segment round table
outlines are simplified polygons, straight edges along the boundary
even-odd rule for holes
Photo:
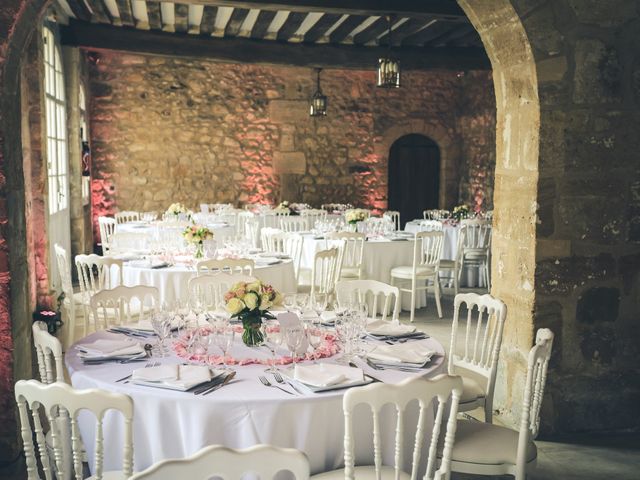
[[[73,386],[77,388],[99,388],[128,395],[134,400],[134,471],[140,471],[161,460],[189,456],[208,445],[219,444],[234,448],[245,448],[261,443],[296,448],[308,454],[313,474],[341,467],[343,463],[343,445],[344,427],[342,401],[345,390],[289,395],[275,388],[266,387],[259,382],[258,375],[264,375],[264,365],[249,365],[235,368],[237,373],[233,381],[210,395],[204,396],[114,381],[144,367],[144,363],[132,364],[107,363],[100,365],[84,365],[77,356],[77,349],[71,348],[66,352],[65,360]],[[396,383],[409,376],[433,377],[445,371],[444,349],[436,340],[429,338],[423,341],[433,350],[439,353],[421,373],[410,373],[388,370],[383,371],[373,370],[363,363],[363,371],[388,383]],[[118,414],[112,413],[105,418],[104,429],[106,450],[104,462],[105,470],[121,468],[122,422]],[[356,461],[361,462],[373,462],[371,414],[366,406],[356,411]],[[382,411],[381,423],[384,442],[383,457],[387,464],[393,464],[396,420],[394,408]],[[410,466],[414,432],[417,422],[417,409],[405,412],[405,466]],[[94,452],[94,420],[87,416],[79,419],[81,433],[92,467]],[[86,343],[112,335],[106,332],[96,332],[78,343]],[[156,359],[164,364],[183,362],[175,356]],[[433,416],[427,423],[426,442],[430,438]],[[233,349],[249,348],[237,343]]]
[[[189,223],[185,222],[129,222],[117,225],[113,241],[121,250],[129,248],[139,250],[141,245],[148,247],[151,243],[161,241],[168,243],[179,245],[183,244],[182,232]],[[226,239],[235,235],[235,227],[226,223],[211,223],[205,225],[213,232],[216,240],[221,246]],[[124,245],[117,245],[121,243]]]
[[[188,284],[190,279],[196,276],[195,266],[177,265],[160,268],[154,268],[135,266],[126,262],[123,267],[123,283],[128,286],[143,285],[153,286],[159,289],[161,301],[172,302],[178,299],[188,299]],[[291,260],[283,260],[276,264],[261,266],[257,265],[254,269],[254,276],[266,283],[271,285],[280,292],[296,291],[295,271]]]

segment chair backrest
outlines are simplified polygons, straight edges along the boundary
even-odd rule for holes
[[[245,221],[244,228],[245,232],[244,234],[244,238],[247,239],[253,248],[257,248],[259,239],[260,227],[260,223],[258,218],[250,218]]]
[[[21,433],[25,455],[28,480],[39,479],[38,467],[42,469],[47,480],[54,478],[83,478],[83,451],[77,419],[79,412],[86,410],[93,413],[96,422],[95,435],[95,462],[92,472],[97,480],[102,480],[103,474],[104,448],[111,448],[115,445],[123,445],[123,477],[127,478],[132,474],[133,458],[132,425],[133,421],[133,401],[126,395],[96,389],[84,390],[76,390],[61,381],[47,385],[34,380],[19,380],[15,386],[15,396],[18,407],[21,426]],[[104,439],[103,421],[107,410],[117,410],[122,416],[124,424],[123,441],[119,442],[114,439]],[[70,437],[74,472],[67,472],[62,452],[65,447],[64,442]],[[40,418],[47,418],[51,432],[51,442],[55,458],[50,459],[48,448]],[[33,440],[35,434],[38,453]],[[56,475],[50,469],[54,466]],[[40,466],[38,466],[38,455],[40,459]],[[61,417],[64,421],[56,421]]]
[[[198,261],[196,265],[197,274],[200,275],[206,273],[215,273],[223,271],[229,273],[238,273],[252,276],[255,265],[254,260],[242,258],[235,259],[231,258],[225,258],[223,259],[210,259]]]
[[[400,229],[400,212],[396,211],[387,211],[383,213],[383,218],[386,218],[393,222],[395,231],[399,231]]]
[[[100,235],[100,240],[102,247],[103,254],[105,255],[109,253],[110,244],[112,235],[115,233],[117,223],[116,219],[111,217],[99,216],[98,220]]]
[[[438,220],[422,220],[420,223],[420,230],[423,231],[442,231],[443,229],[443,225],[442,221]]]
[[[358,278],[362,278],[364,245],[366,237],[365,233],[347,232],[329,232],[326,236],[327,241],[343,241],[341,264],[341,268],[356,269]]]
[[[210,309],[224,308],[225,304],[224,296],[227,291],[238,282],[252,282],[258,279],[254,277],[241,274],[232,274],[222,273],[201,275],[190,279],[188,285],[189,297],[189,301],[193,304],[196,300],[202,303],[203,306]]]
[[[94,254],[86,255],[82,254],[75,257],[76,268],[84,303],[89,304],[90,297],[101,290],[112,288],[122,284],[122,275],[123,261],[110,257],[101,256]]]
[[[284,216],[280,218],[280,227],[283,231],[288,232],[301,232],[309,230],[309,224],[307,216]]]
[[[300,213],[301,216],[308,219],[306,220],[308,221],[307,225],[309,229],[313,229],[316,225],[317,222],[322,222],[326,221],[327,217],[327,211],[322,209],[309,209],[307,210],[302,210]]]
[[[209,204],[203,203],[200,204],[200,209],[201,213],[209,213]]]
[[[449,374],[462,373],[471,377],[484,387],[489,401],[493,396],[499,356],[507,310],[506,305],[500,300],[488,294],[465,293],[456,295],[454,301],[454,311],[448,367]],[[467,307],[467,318],[464,339],[464,352],[458,352],[456,347],[457,342],[460,310],[463,305]]]
[[[45,323],[41,321],[33,322],[32,329],[34,345],[36,353],[40,379],[42,383],[49,384],[56,381],[61,382],[65,382],[64,373],[62,345],[58,339],[49,333]]]
[[[160,480],[186,478],[194,480],[207,480],[213,477],[225,480],[238,480],[250,473],[263,480],[272,480],[278,472],[285,471],[291,472],[296,480],[305,480],[309,478],[310,472],[310,465],[305,454],[295,449],[275,447],[268,445],[258,445],[242,450],[229,448],[217,445],[213,445],[204,448],[192,456],[182,459],[162,461],[131,477],[131,480]]]
[[[269,246],[268,251],[287,255],[292,259],[296,280],[298,279],[299,272],[304,242],[304,237],[297,233],[280,232],[269,236]]]
[[[433,209],[429,210],[425,210],[423,213],[424,220],[443,220],[450,217],[450,213],[448,210],[440,209]]]
[[[281,219],[290,215],[290,213],[288,210],[280,209],[275,209],[271,210],[268,210],[261,213],[263,221],[263,227],[277,228],[281,228]]]
[[[414,257],[413,267],[414,269],[414,274],[417,267],[432,267],[437,269],[442,254],[444,243],[444,233],[441,231],[433,231],[429,232],[419,232],[415,234]]]
[[[358,405],[365,404],[369,406],[373,415],[373,440],[374,462],[377,480],[381,478],[382,458],[382,437],[380,433],[380,412],[386,404],[394,405],[397,412],[397,419],[395,441],[395,479],[400,478],[400,474],[403,470],[403,460],[404,414],[409,404],[417,401],[419,408],[419,414],[413,449],[411,479],[416,480],[420,462],[424,457],[422,453],[425,431],[424,424],[427,418],[433,414],[433,407],[437,401],[436,415],[427,457],[427,467],[424,480],[449,478],[451,454],[455,437],[458,404],[462,389],[462,379],[456,376],[440,375],[432,379],[410,378],[396,384],[375,383],[365,387],[349,389],[344,395],[343,404],[345,427],[344,447],[345,479],[350,480],[355,479],[354,462],[354,431],[357,427],[352,419],[353,412]],[[448,409],[448,416],[444,438],[444,447],[439,468],[435,470],[438,463],[438,447],[444,415]]]
[[[117,224],[120,224],[130,222],[135,222],[140,221],[140,213],[135,211],[123,211],[115,214],[114,216]]]
[[[462,240],[462,248],[465,250],[483,250],[488,252],[490,247],[492,228],[491,222],[483,219],[472,219],[468,220],[462,220],[460,233]]]
[[[62,289],[69,301],[73,304],[73,287],[70,263],[69,258],[66,251],[63,247],[56,243],[54,246],[58,270],[61,282]]]
[[[132,324],[151,317],[160,307],[160,294],[156,287],[141,285],[130,287],[121,285],[111,289],[104,289],[91,296],[90,305],[96,329],[103,327],[107,328],[113,325]]]
[[[272,240],[272,236],[279,234],[283,232],[281,229],[277,228],[267,227],[263,227],[260,232],[261,241],[262,249],[268,252],[276,252],[275,247]]]
[[[314,256],[314,260],[312,270],[311,287],[310,294],[319,293],[325,293],[329,295],[333,295],[338,278],[340,274],[340,249],[337,247],[333,247],[326,250],[317,251]]]
[[[548,365],[551,355],[554,334],[550,329],[542,328],[537,331],[535,344],[529,352],[527,372],[519,431],[519,435],[517,451],[517,465],[525,465],[527,460],[528,441],[536,438],[539,430],[540,418],[540,413],[546,381]]]
[[[391,306],[393,305],[392,320],[397,322],[400,312],[400,293],[399,288],[385,283],[374,280],[345,280],[337,282],[336,287],[337,300],[341,304],[355,300],[366,303],[369,307],[369,317],[375,319],[380,312],[382,320],[386,320]]]
[[[246,225],[247,221],[255,218],[255,215],[250,211],[246,211],[238,213],[237,217],[236,228],[236,236],[244,236],[246,232]]]

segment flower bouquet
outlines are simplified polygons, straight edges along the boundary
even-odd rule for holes
[[[198,259],[204,257],[204,240],[214,239],[214,233],[205,226],[196,225],[192,225],[186,227],[182,233],[183,238],[189,243],[196,246],[194,257]]]
[[[285,212],[283,213],[289,212],[290,214],[291,210],[288,201],[282,201],[276,208],[275,210],[281,212]]]
[[[224,296],[227,311],[230,313],[232,318],[237,317],[242,321],[244,331],[242,337],[244,343],[249,346],[254,346],[262,344],[264,340],[263,335],[260,329],[262,323],[262,319],[276,319],[268,310],[272,306],[281,302],[281,295],[270,285],[262,283],[259,279],[252,283],[240,282],[234,285]]]
[[[178,202],[174,203],[172,203],[168,208],[165,213],[168,216],[174,215],[177,218],[179,214],[185,213],[187,212],[187,208],[185,206]]]
[[[467,205],[461,204],[463,205],[456,206],[453,210],[452,215],[451,213],[451,218],[459,222],[460,220],[465,219],[469,217],[470,211],[469,207]]]
[[[345,219],[348,224],[354,225],[359,222],[366,220],[368,216],[369,211],[362,209],[353,209],[345,211]]]

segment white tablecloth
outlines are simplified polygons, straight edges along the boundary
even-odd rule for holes
[[[155,269],[135,266],[125,263],[123,270],[123,283],[128,286],[143,285],[153,286],[159,289],[161,301],[172,302],[178,299],[186,299],[188,295],[188,283],[190,279],[196,276],[195,268],[181,265]],[[254,276],[271,285],[280,292],[296,291],[295,275],[292,260],[285,260],[280,263],[273,265],[254,267]]]
[[[342,401],[344,390],[294,396],[262,385],[257,377],[264,374],[264,365],[237,367],[236,379],[228,385],[207,396],[115,382],[145,364],[108,364],[89,366],[83,365],[77,356],[77,350],[71,347],[65,358],[73,386],[77,388],[100,388],[129,395],[134,400],[134,470],[139,471],[163,459],[185,457],[208,445],[220,444],[233,448],[245,448],[261,443],[300,449],[308,455],[313,474],[343,466],[343,426]],[[104,460],[105,470],[121,468],[122,438],[122,423],[116,414],[107,415],[104,425],[106,451]],[[356,413],[356,461],[361,462],[373,462],[371,415],[370,410],[363,405]],[[382,432],[385,438],[383,456],[387,464],[393,464],[396,415],[390,408],[384,410],[381,419]],[[444,348],[434,339],[422,340],[432,349],[440,353],[420,375],[432,377],[445,371]],[[405,466],[410,465],[414,433],[417,422],[417,410],[408,410],[405,415]],[[81,435],[92,466],[94,454],[93,418],[80,417]],[[395,383],[415,373],[370,370],[367,366],[365,372],[383,378],[385,382]],[[79,343],[87,343],[111,334],[97,332]],[[182,362],[175,357],[157,359],[165,364]],[[433,417],[427,422],[425,439],[429,440]]]
[[[116,230],[116,240],[118,233],[124,233],[130,235],[134,234],[149,242],[160,238],[160,231],[167,235],[174,235],[179,242],[180,238],[185,225],[181,225],[174,222],[155,222],[151,223],[141,222],[130,222],[117,225]],[[226,239],[235,235],[235,226],[224,223],[215,223],[206,225],[214,234],[215,238],[221,246]]]

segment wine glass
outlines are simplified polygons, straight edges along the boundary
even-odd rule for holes
[[[294,365],[294,369],[295,368],[297,356],[297,349],[301,346],[305,336],[302,326],[298,325],[299,326],[292,326],[286,329],[284,333],[284,339],[291,353]]]
[[[328,297],[326,293],[314,293],[311,298],[310,305],[316,314],[319,319],[322,313],[326,310],[327,306]]]
[[[335,325],[336,336],[342,346],[343,356],[339,363],[348,364],[351,360],[353,355],[352,352],[352,344],[355,333],[357,329],[355,328],[352,314],[349,312],[336,318]]]
[[[227,363],[227,355],[230,348],[234,341],[235,336],[235,332],[232,327],[227,324],[217,328],[215,332],[214,341],[215,345],[222,351],[223,357],[223,365],[225,370],[229,369],[228,368]]]
[[[306,333],[307,339],[309,343],[313,350],[313,356],[314,364],[317,363],[317,350],[320,346],[324,337],[321,324],[321,319],[319,316],[315,318],[310,323],[306,325]]]
[[[168,355],[166,351],[164,343],[166,338],[170,332],[171,328],[171,324],[170,317],[163,312],[155,312],[151,317],[150,321],[153,329],[159,339],[158,346],[158,352],[160,357],[164,357]]]
[[[265,320],[262,324],[262,330],[264,337],[264,345],[270,350],[272,357],[270,366],[264,372],[274,373],[278,371],[278,370],[275,366],[277,348],[282,345],[283,339],[282,331],[279,327],[279,322],[275,320]]]
[[[285,293],[283,297],[283,306],[288,310],[286,311],[291,312],[296,306],[296,294],[294,293]]]
[[[298,313],[300,317],[302,317],[306,308],[308,307],[309,299],[309,295],[307,294],[301,293],[303,294],[297,294],[296,297],[296,310]]]

